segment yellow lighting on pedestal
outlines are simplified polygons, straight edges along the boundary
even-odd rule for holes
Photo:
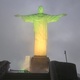
[[[21,70],[26,70],[30,71],[30,58],[31,60],[30,56],[26,56],[23,64]]]

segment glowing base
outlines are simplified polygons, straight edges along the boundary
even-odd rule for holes
[[[30,71],[30,72],[35,73],[45,73],[49,72],[49,63],[50,61],[48,57],[46,56],[35,56],[31,58]]]

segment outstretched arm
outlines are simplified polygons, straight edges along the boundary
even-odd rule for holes
[[[48,15],[47,17],[47,21],[50,22],[56,22],[62,17],[68,15],[66,14],[60,14],[58,15]]]
[[[16,17],[18,17],[22,18],[24,22],[33,22],[33,16],[31,15],[21,15],[17,14],[17,15],[14,16]]]

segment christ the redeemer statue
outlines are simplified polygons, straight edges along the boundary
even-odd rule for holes
[[[43,13],[44,11],[42,6],[41,5],[38,9],[38,13],[36,14],[24,15],[20,15],[18,14],[14,16],[22,18],[24,22],[30,22],[34,24],[34,31],[35,35],[34,33],[35,37],[34,48],[34,56],[46,56],[47,51],[46,53],[47,49],[46,51],[47,45],[47,23],[53,22],[57,22],[61,17],[66,16],[66,14],[52,15],[47,14]]]

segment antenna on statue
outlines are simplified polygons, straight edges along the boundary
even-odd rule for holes
[[[66,50],[64,52],[65,56],[66,64],[67,62],[67,57]]]

